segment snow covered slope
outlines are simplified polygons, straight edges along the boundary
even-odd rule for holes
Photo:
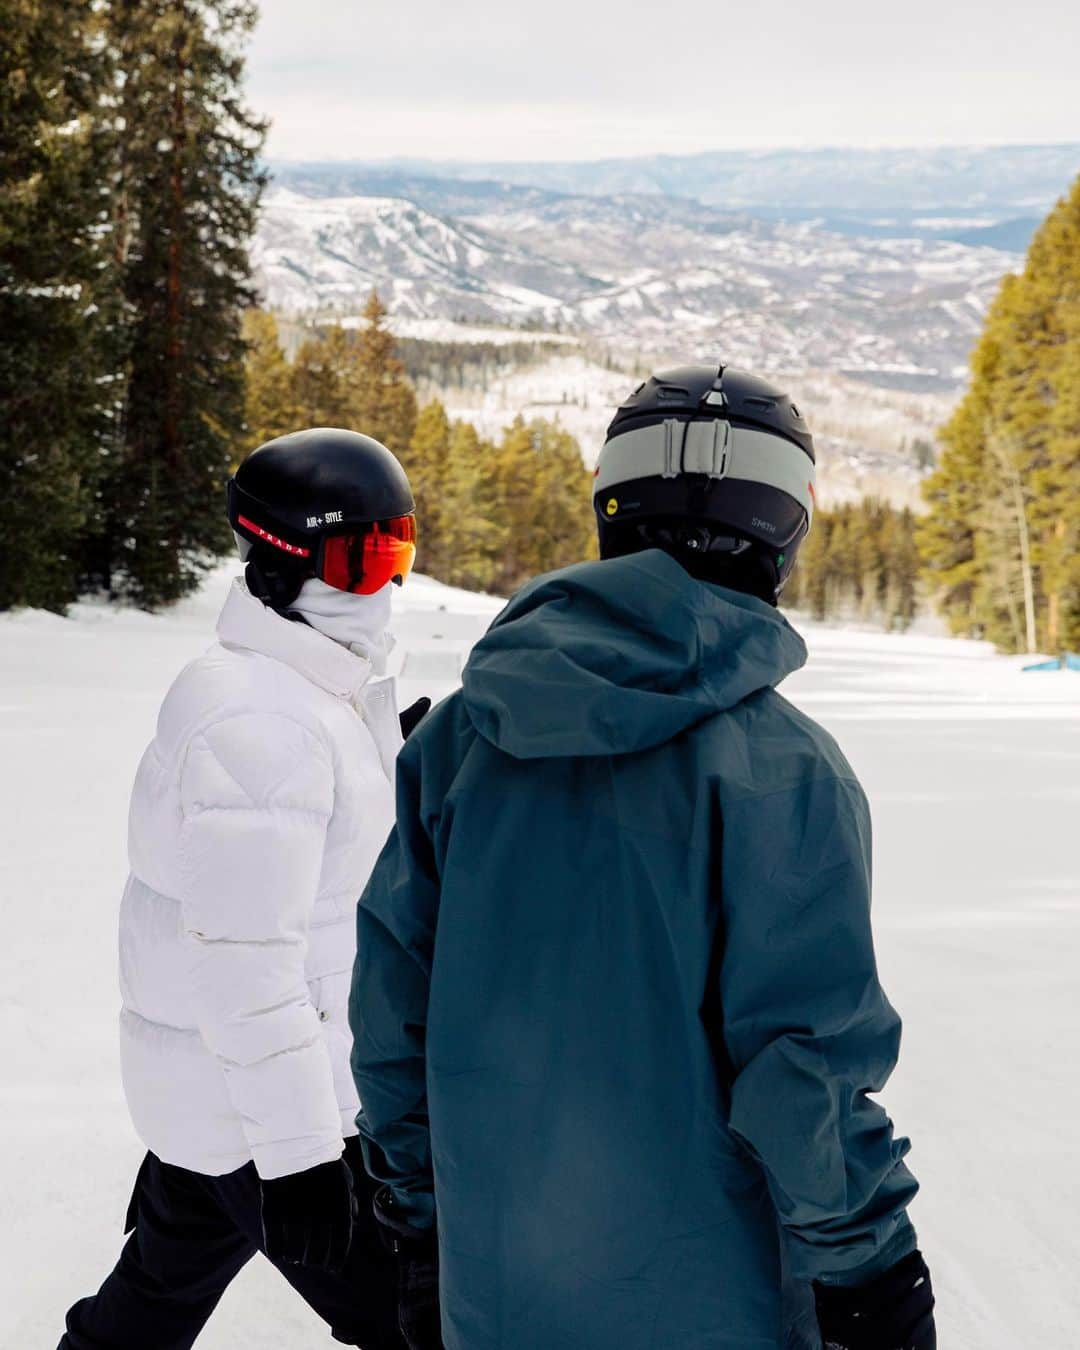
[[[281,188],[267,194],[252,252],[254,268],[272,308],[289,311],[358,309],[374,287],[393,313],[419,318],[524,319],[557,311],[562,300],[598,289],[599,283],[570,263],[551,262],[537,249],[528,250],[474,226],[444,219],[404,199],[383,197],[307,198]]]
[[[942,1345],[950,1350],[1073,1350],[1080,1321],[1080,1237],[1073,1219],[1080,1199],[1077,959],[1080,954],[1080,883],[1076,835],[1080,798],[1080,675],[1030,674],[978,644],[810,627],[811,664],[784,686],[787,695],[834,731],[868,787],[876,822],[876,925],[884,983],[906,1018],[904,1063],[883,1098],[914,1145],[912,1163],[924,1186],[913,1213],[939,1289]],[[118,1253],[124,1209],[140,1153],[122,1102],[116,1048],[115,924],[125,865],[125,813],[131,780],[164,691],[182,664],[209,644],[229,572],[222,571],[191,599],[161,618],[84,603],[66,620],[38,613],[0,616],[0,707],[3,934],[0,950],[0,1193],[5,1221],[0,1246],[0,1350],[53,1346],[68,1302],[96,1287]],[[455,686],[465,654],[500,605],[417,577],[403,590],[398,622],[405,700]],[[230,1289],[200,1344],[201,1350],[312,1350],[330,1344],[328,1333],[265,1263],[255,1260]]]

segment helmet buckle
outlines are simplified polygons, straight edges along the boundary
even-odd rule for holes
[[[707,421],[697,421],[686,424],[683,452],[683,472],[704,474],[713,479],[721,479],[726,476],[728,461],[728,449],[731,427],[726,420],[713,418]]]
[[[681,470],[682,449],[685,424],[677,419],[665,419],[663,424],[664,432],[664,464],[661,476],[665,479],[673,479],[678,477]]]
[[[685,473],[703,474],[712,479],[721,479],[726,476],[728,465],[728,450],[731,432],[730,423],[722,419],[712,419],[688,422],[675,419],[665,419],[663,424],[664,436],[662,479],[674,479]]]

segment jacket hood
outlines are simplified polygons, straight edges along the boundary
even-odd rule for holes
[[[775,686],[807,660],[804,642],[781,615],[762,600],[692,578],[677,562],[658,549],[629,556],[581,564],[537,578],[514,597],[473,650],[463,675],[464,702],[477,731],[504,752],[521,759],[603,756],[641,751],[664,743],[713,714],[729,709],[759,690]]]

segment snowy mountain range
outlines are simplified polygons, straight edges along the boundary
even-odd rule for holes
[[[942,238],[852,236],[808,220],[772,220],[665,195],[573,195],[520,186],[384,175],[366,191],[316,196],[316,182],[301,178],[304,191],[278,184],[267,193],[252,259],[267,303],[278,311],[313,316],[356,314],[374,286],[396,316],[562,329],[596,338],[621,357],[726,353],[729,360],[763,369],[812,368],[847,372],[921,388],[949,388],[962,377],[966,356],[1002,274],[1019,264],[1016,253]]]
[[[471,163],[447,161],[400,161],[378,164],[348,163],[278,164],[274,170],[279,183],[309,195],[345,196],[377,192],[414,198],[415,191],[429,192],[432,181],[438,182],[441,201],[450,208],[454,182],[495,196],[505,185],[570,196],[649,196],[689,199],[726,212],[741,210],[758,217],[791,221],[812,219],[837,232],[876,235],[904,233],[1024,249],[1033,229],[1080,171],[1080,144],[886,149],[814,149],[713,152],[686,156],[652,156],[569,163]]]
[[[973,148],[732,152],[559,164],[474,164],[439,162],[277,164],[264,206],[253,258],[266,303],[276,310],[305,318],[355,315],[375,287],[399,322],[450,321],[572,333],[604,348],[624,367],[672,357],[715,357],[763,369],[815,369],[913,390],[954,391],[964,379],[969,350],[1003,274],[1016,268],[1038,222],[1080,169],[1080,145]]]

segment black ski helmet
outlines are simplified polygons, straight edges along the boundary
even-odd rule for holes
[[[653,375],[620,406],[609,427],[596,469],[593,501],[597,516],[601,557],[608,558],[657,546],[678,559],[694,576],[745,590],[775,604],[811,524],[814,508],[815,458],[811,432],[790,397],[763,379],[732,367],[698,365],[682,367]]]
[[[228,518],[237,540],[249,590],[272,608],[282,610],[291,605],[305,581],[318,574],[323,543],[327,538],[365,531],[382,522],[413,515],[416,506],[405,472],[391,451],[371,437],[344,429],[318,427],[281,436],[264,443],[245,458],[228,484]]]

